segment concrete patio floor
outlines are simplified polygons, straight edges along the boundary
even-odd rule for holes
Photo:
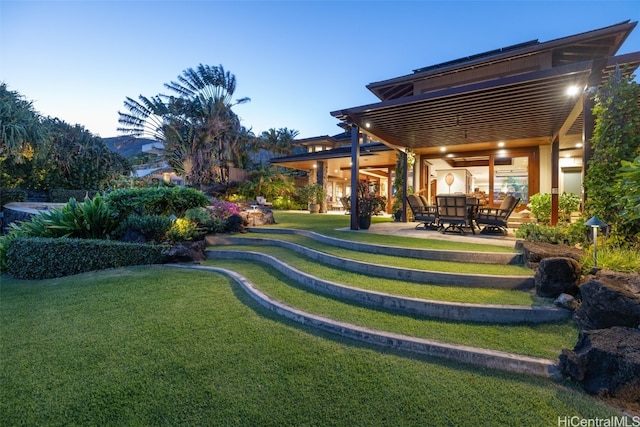
[[[435,230],[415,229],[417,222],[398,222],[391,221],[382,223],[372,223],[371,227],[367,230],[358,230],[353,232],[393,235],[398,236],[432,239],[462,242],[488,244],[509,247],[514,247],[517,240],[514,234],[514,230],[510,229],[508,235],[504,236],[496,234],[480,234],[478,229],[475,235],[470,231],[464,233],[464,235],[454,232],[441,233]],[[347,227],[340,230],[348,231],[351,229]]]

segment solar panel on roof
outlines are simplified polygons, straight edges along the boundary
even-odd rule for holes
[[[462,64],[466,62],[492,56],[500,53],[504,53],[525,47],[539,44],[539,40],[535,39],[530,41],[512,45],[502,48],[488,51],[457,59],[413,70],[414,73],[420,73],[433,70],[447,67],[458,64]]]

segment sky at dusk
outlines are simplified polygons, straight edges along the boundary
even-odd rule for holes
[[[0,81],[30,100],[41,115],[59,118],[71,124],[78,124],[103,137],[118,136],[118,111],[124,111],[124,97],[152,96],[166,91],[163,84],[174,80],[187,68],[196,68],[198,64],[221,65],[238,79],[234,98],[250,97],[251,102],[234,107],[244,126],[258,134],[268,129],[285,127],[300,131],[299,138],[340,133],[337,120],[330,115],[331,111],[377,102],[377,98],[364,87],[370,83],[409,74],[415,69],[535,39],[544,42],[631,20],[640,20],[640,1],[469,1],[206,1],[62,1],[0,0]],[[640,28],[636,28],[617,54],[640,51]]]

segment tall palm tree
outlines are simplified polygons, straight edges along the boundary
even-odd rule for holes
[[[201,64],[195,69],[189,68],[174,81],[164,85],[174,94],[169,95],[161,94],[151,98],[140,96],[138,101],[126,97],[125,106],[130,113],[119,113],[120,117],[119,122],[124,125],[119,131],[136,135],[149,135],[164,143],[166,155],[170,165],[179,173],[183,173],[188,184],[203,185],[213,181],[228,184],[228,169],[237,159],[240,150],[236,147],[243,131],[238,116],[232,111],[232,107],[249,101],[249,97],[231,101],[237,85],[235,75],[225,71],[221,65],[216,67]]]

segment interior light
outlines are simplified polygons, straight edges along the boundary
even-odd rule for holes
[[[580,148],[584,145],[581,143],[576,143],[575,147]]]
[[[569,154],[565,154],[564,157],[567,158],[571,158],[571,155]]]
[[[506,153],[506,150],[502,149],[500,150],[498,150],[498,154],[501,155],[506,155],[507,151]]]
[[[503,141],[499,141],[501,142],[498,142],[498,147],[504,147],[505,143]]]
[[[371,126],[369,122],[366,122],[365,125],[366,128],[370,128],[370,126]]]
[[[451,153],[450,153],[446,155],[448,156],[446,157],[451,158],[455,156]]]
[[[445,152],[446,151],[446,147],[441,147],[440,150],[441,152]]]

